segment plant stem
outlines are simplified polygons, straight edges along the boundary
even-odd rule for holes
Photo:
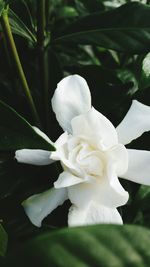
[[[46,49],[44,44],[45,36],[46,16],[46,0],[37,0],[37,46],[38,50],[39,70],[39,74],[41,77],[41,86],[43,89],[44,108],[44,112],[46,120],[45,125],[45,129],[48,134],[49,130],[49,85],[48,66],[48,53]]]
[[[5,9],[2,14],[1,18],[1,22],[5,37],[9,47],[12,57],[13,61],[15,64],[22,87],[29,103],[33,118],[35,121],[36,125],[40,126],[40,122],[32,96],[26,79],[22,66],[20,60],[17,50],[14,40],[11,30],[10,23],[9,25],[8,11],[9,10]]]
[[[37,38],[38,46],[43,49],[44,47],[44,40],[45,24],[46,24],[45,17],[45,0],[37,0]]]

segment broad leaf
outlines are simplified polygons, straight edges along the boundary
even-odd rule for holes
[[[54,150],[54,147],[42,137],[38,134],[35,131],[29,123],[14,110],[7,105],[1,101],[0,102],[0,150],[3,151],[11,151],[26,148],[35,149]]]
[[[90,15],[77,20],[66,29],[63,33],[59,34],[59,36],[55,36],[53,42],[58,44],[62,44],[64,42],[72,42],[78,44],[89,44],[98,45],[105,48],[123,52],[137,53],[141,53],[149,51],[150,43],[150,19],[149,21],[150,13],[150,6],[137,3],[129,3],[113,10],[105,12],[101,12]]]
[[[150,267],[150,255],[149,251],[150,243],[150,231],[141,227],[127,225],[123,226],[109,225],[98,225],[94,226],[65,229],[49,233],[45,233],[26,242],[23,245],[16,248],[8,259],[7,266],[23,266],[21,267],[29,266],[31,263],[36,266],[42,266],[47,267],[51,266],[56,267],[85,267],[89,266],[94,267],[94,266],[105,267],[103,266],[112,267],[121,267],[125,266],[136,267]]]
[[[7,243],[8,239],[7,234],[1,224],[0,225],[0,255],[1,257],[5,256],[6,251],[7,247]]]

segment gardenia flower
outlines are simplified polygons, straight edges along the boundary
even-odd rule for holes
[[[113,223],[122,224],[122,219],[116,208],[126,204],[129,196],[120,183],[118,177],[122,178],[146,185],[150,185],[150,152],[141,150],[127,149],[124,146],[140,136],[146,131],[150,131],[150,107],[142,104],[134,100],[128,112],[123,120],[116,129],[108,119],[91,106],[91,95],[86,81],[81,77],[77,75],[73,75],[65,78],[59,83],[52,99],[52,107],[58,121],[64,131],[55,143],[56,151],[53,152],[41,150],[35,150],[25,149],[16,151],[16,159],[21,162],[37,165],[46,165],[56,160],[60,161],[63,168],[63,172],[59,176],[52,189],[47,191],[30,197],[23,204],[26,213],[34,225],[40,226],[43,219],[66,200],[69,199],[72,204],[68,216],[68,226],[104,223]],[[39,129],[35,128],[38,133],[51,142]]]

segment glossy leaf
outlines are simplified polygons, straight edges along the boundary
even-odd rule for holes
[[[29,123],[14,110],[7,105],[1,101],[0,102],[0,150],[3,151],[9,151],[26,148],[35,149],[54,150],[54,147],[42,137],[35,132],[35,131]]]
[[[144,52],[149,51],[150,43],[150,19],[149,21],[150,13],[150,6],[138,3],[130,3],[117,8],[110,11],[95,13],[77,20],[72,24],[62,33],[53,40],[54,43],[72,42],[78,44],[89,44],[98,45],[105,48],[123,52],[136,53],[140,53]]]
[[[74,228],[68,228],[53,232],[42,234],[25,243],[17,248],[9,258],[7,267],[11,262],[11,265],[24,267],[29,265],[31,263],[37,266],[42,266],[47,267],[51,266],[56,267],[83,267],[94,266],[121,267],[125,266],[136,267],[142,267],[140,266],[149,267],[150,265],[150,255],[149,251],[150,243],[150,231],[141,227],[126,225],[122,226],[110,225],[98,225],[96,226]]]

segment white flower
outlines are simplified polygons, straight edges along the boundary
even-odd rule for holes
[[[71,200],[72,205],[69,211],[68,222],[69,226],[102,223],[122,223],[122,219],[116,208],[123,205],[128,201],[128,192],[125,191],[119,182],[118,177],[127,179],[141,184],[150,185],[150,152],[146,151],[131,149],[125,149],[125,145],[140,136],[146,131],[150,131],[150,107],[142,104],[134,100],[128,112],[123,120],[116,129],[114,127],[108,119],[91,106],[91,95],[86,81],[81,77],[77,75],[73,75],[65,78],[59,83],[52,99],[52,106],[58,121],[64,131],[55,143],[56,151],[52,152],[40,150],[35,150],[25,149],[16,151],[16,159],[21,162],[38,165],[45,165],[50,164],[52,160],[60,160],[64,171],[59,175],[58,179],[54,184],[54,188],[43,193],[32,196],[22,203],[26,212],[33,224],[37,226],[41,226],[41,221],[58,206],[62,204],[67,199]],[[45,138],[49,138],[36,128],[35,130]]]

